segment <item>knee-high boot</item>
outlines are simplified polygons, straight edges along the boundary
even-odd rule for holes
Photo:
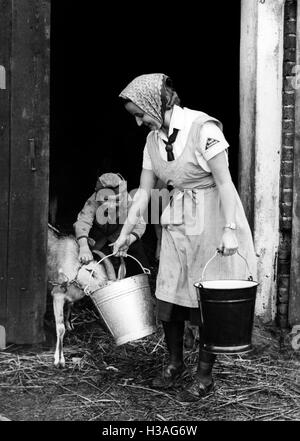
[[[192,401],[197,400],[211,392],[213,388],[214,384],[212,377],[212,371],[214,363],[216,359],[216,355],[205,351],[203,348],[203,343],[201,337],[201,327],[200,330],[199,354],[197,372],[193,381],[191,385],[185,390],[184,397],[185,401]]]
[[[206,352],[200,347],[199,352],[198,367],[196,376],[197,380],[201,382],[204,386],[209,386],[212,382],[212,371],[214,363],[216,359],[216,355]]]
[[[216,359],[216,355],[205,351],[203,348],[203,343],[202,336],[201,327],[199,327],[199,334],[200,338],[199,345],[199,353],[197,373],[196,376],[199,381],[206,386],[207,386],[212,383],[212,371],[214,363]]]
[[[152,383],[153,387],[162,388],[167,388],[172,386],[178,377],[182,374],[184,370],[183,355],[183,345],[184,325],[184,321],[177,321],[165,322],[163,321],[162,323],[165,335],[165,339],[169,354],[169,363],[160,376],[154,379]]]
[[[162,322],[163,327],[165,336],[165,339],[169,354],[169,360],[171,365],[177,366],[183,364],[183,347],[184,325],[184,321],[172,321],[170,322]]]

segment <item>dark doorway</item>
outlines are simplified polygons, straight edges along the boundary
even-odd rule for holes
[[[172,78],[184,106],[209,113],[223,122],[225,135],[230,145],[230,167],[234,181],[237,185],[237,176],[239,129],[239,53],[240,31],[240,2],[198,2],[198,8],[165,2],[147,4],[149,9],[135,8],[130,1],[120,5],[105,6],[105,11],[100,1],[78,2],[73,0],[53,1],[52,2],[51,52],[51,137],[50,188],[51,195],[58,195],[57,224],[70,230],[78,212],[87,198],[92,194],[98,171],[107,169],[119,172],[128,179],[128,185],[130,189],[138,186],[145,136],[145,132],[137,127],[134,120],[123,108],[118,98],[119,93],[132,78],[143,73],[164,72]]]

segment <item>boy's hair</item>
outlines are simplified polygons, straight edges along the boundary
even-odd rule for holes
[[[120,173],[104,173],[99,176],[97,180],[95,190],[96,192],[102,189],[107,188],[114,188],[119,187],[120,183],[126,181]]]

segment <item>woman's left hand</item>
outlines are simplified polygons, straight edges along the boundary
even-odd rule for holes
[[[223,234],[220,247],[219,247],[222,252],[222,255],[226,256],[230,256],[236,253],[238,249],[238,243],[235,231],[226,228]]]

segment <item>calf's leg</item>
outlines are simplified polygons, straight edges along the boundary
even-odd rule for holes
[[[74,328],[71,322],[71,315],[72,307],[73,303],[72,302],[68,302],[67,305],[66,319],[65,322],[66,328],[68,331],[72,331]]]
[[[58,292],[56,292],[52,294],[53,296],[53,306],[56,326],[56,330],[57,338],[56,348],[54,356],[54,365],[57,367],[65,367],[65,361],[63,353],[63,340],[65,332],[64,317],[64,312],[65,294]]]

